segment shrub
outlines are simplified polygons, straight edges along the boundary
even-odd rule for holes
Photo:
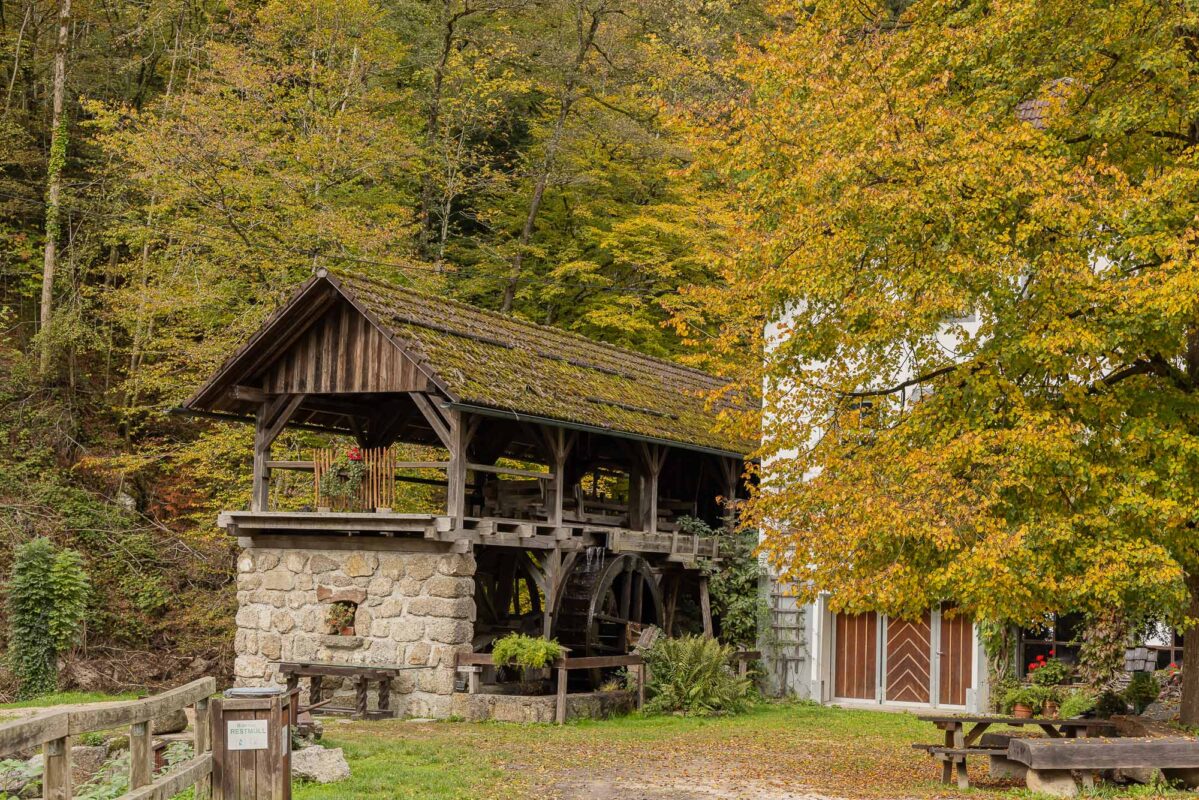
[[[523,634],[512,633],[496,641],[493,647],[493,660],[497,665],[516,666],[526,670],[546,667],[563,655],[564,651],[557,641],[534,637]]]
[[[1016,705],[1024,705],[1035,711],[1039,710],[1047,699],[1049,699],[1049,694],[1044,687],[1029,685],[1020,685],[1011,689],[1004,695],[1003,706],[1005,713],[1011,713]]]
[[[1081,716],[1093,710],[1096,705],[1096,696],[1093,692],[1083,689],[1079,689],[1071,692],[1062,703],[1059,712],[1060,716],[1067,719]]]
[[[79,553],[73,550],[56,548],[48,539],[39,536],[18,547],[15,553],[8,590],[9,632],[8,664],[19,684],[18,697],[26,699],[54,692],[57,688],[57,658],[74,644],[84,617],[89,584]]]
[[[684,533],[719,537],[720,561],[706,563],[703,568],[709,577],[712,609],[717,621],[720,640],[749,650],[758,647],[762,633],[768,632],[769,604],[759,586],[767,574],[756,554],[759,533],[753,529],[715,531],[703,521],[693,517],[683,516],[677,522]]]
[[[1099,718],[1106,719],[1116,714],[1123,714],[1127,712],[1127,703],[1121,695],[1111,691],[1105,691],[1099,695],[1096,701],[1095,710],[1096,714]]]
[[[651,675],[648,687],[650,698],[645,708],[651,713],[677,713],[700,716],[722,713],[739,713],[748,707],[752,689],[750,680],[736,677],[729,665],[736,648],[705,637],[692,636],[673,639],[659,639],[645,655]]]
[[[1129,684],[1123,692],[1123,699],[1134,708],[1135,713],[1140,714],[1144,712],[1146,708],[1158,698],[1161,688],[1156,676],[1149,672],[1137,672],[1133,676]]]

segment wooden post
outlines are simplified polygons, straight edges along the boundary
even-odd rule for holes
[[[69,737],[62,737],[46,742],[43,746],[44,767],[43,778],[43,797],[47,800],[69,800],[72,796],[72,770]]]
[[[644,706],[646,689],[646,666],[644,662],[637,665],[637,707],[640,711]]]
[[[562,568],[562,551],[556,546],[545,555],[544,569],[545,573],[545,600],[543,608],[543,637],[547,639],[551,638],[553,622],[554,602],[561,578]]]
[[[260,403],[255,418],[255,431],[253,449],[253,470],[251,510],[258,512],[267,511],[271,471],[267,464],[271,458],[271,446],[286,424],[304,399],[306,395],[298,394],[268,398]]]
[[[132,724],[130,735],[130,788],[135,789],[151,784],[153,778],[154,756],[151,733],[151,722],[146,721]]]
[[[704,636],[708,638],[714,638],[714,632],[711,611],[708,580],[707,575],[701,575],[699,585],[700,603],[702,615],[703,623]]]
[[[567,705],[567,669],[564,664],[557,667],[556,724],[562,724],[566,721]]]
[[[194,729],[193,752],[197,756],[212,750],[211,731],[210,702],[206,697],[197,701],[194,706]],[[209,774],[196,783],[194,795],[195,800],[210,800],[212,793],[212,778]]]
[[[552,428],[547,431],[542,429],[548,452],[550,465],[553,474],[547,519],[552,525],[562,525],[566,482],[566,466],[569,454],[573,446],[575,437],[573,433],[569,437],[563,428]]]

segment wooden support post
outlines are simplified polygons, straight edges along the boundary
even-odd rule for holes
[[[643,663],[637,665],[637,707],[640,711],[644,706],[646,690],[646,665]]]
[[[151,784],[153,777],[154,755],[152,744],[151,723],[148,721],[132,724],[130,738],[130,788],[135,789]]]
[[[711,610],[708,580],[707,575],[701,575],[699,582],[700,605],[702,614],[703,624],[704,636],[710,638],[714,638],[714,633]]]
[[[355,712],[353,717],[359,719],[366,719],[368,706],[368,682],[366,678],[362,676],[356,676],[354,679],[355,693]]]
[[[556,716],[555,720],[557,724],[562,724],[566,721],[567,705],[567,670],[565,666],[559,666],[557,669],[557,687],[556,710]]]
[[[43,797],[47,800],[69,800],[72,796],[72,770],[70,741],[68,736],[46,742],[43,746],[44,767],[43,778]]]
[[[544,556],[545,586],[545,601],[543,607],[543,638],[552,639],[554,602],[562,576],[562,551],[556,547]]]
[[[322,692],[323,676],[318,675],[310,676],[310,689],[309,693],[310,699],[310,706],[320,702]]]
[[[562,428],[541,429],[545,441],[549,464],[553,475],[548,499],[547,520],[554,525],[562,525],[563,511],[567,479],[566,474],[566,467],[569,454],[573,447],[576,436],[574,432],[568,433]]]
[[[298,393],[297,395],[281,395],[275,398],[265,400],[260,404],[255,416],[255,431],[253,447],[253,465],[251,510],[260,512],[268,510],[270,476],[271,446],[306,396]]]
[[[378,709],[381,713],[381,716],[390,716],[390,704],[392,688],[392,678],[384,678],[379,681],[378,694]]]
[[[198,756],[210,751],[212,747],[210,702],[208,698],[202,698],[194,704],[194,728],[193,753]],[[212,793],[212,775],[207,775],[195,784],[194,800],[210,800]]]

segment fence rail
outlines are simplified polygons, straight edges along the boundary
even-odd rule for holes
[[[96,707],[43,712],[34,716],[0,725],[0,756],[41,746],[44,754],[43,797],[49,800],[69,800],[73,797],[70,738],[83,734],[128,726],[130,730],[130,790],[116,800],[166,800],[194,785],[196,800],[206,800],[211,797],[213,763],[209,699],[216,691],[215,678],[206,677],[153,697]],[[194,706],[193,757],[156,779],[154,775],[153,719]]]
[[[556,724],[563,724],[566,720],[568,672],[573,669],[596,669],[620,667],[631,668],[637,684],[637,708],[644,706],[645,696],[646,671],[644,658],[638,654],[623,655],[574,657],[563,657],[555,660],[548,666],[556,671]],[[456,667],[463,668],[504,665],[495,663],[491,653],[459,653],[456,657]],[[470,693],[477,693],[477,673],[471,673],[470,678]]]

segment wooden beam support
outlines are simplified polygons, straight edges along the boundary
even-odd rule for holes
[[[417,408],[441,441],[446,449],[452,450],[454,444],[451,432],[451,423],[435,405],[426,394],[412,392],[408,393]]]
[[[707,575],[701,575],[699,581],[700,606],[702,614],[703,624],[704,636],[708,638],[714,638],[714,632],[711,609],[708,579]]]
[[[304,399],[306,395],[281,395],[261,403],[256,414],[253,450],[253,465],[251,510],[258,512],[267,510],[269,493],[271,449],[273,443]]]
[[[543,560],[545,579],[545,602],[543,608],[543,637],[547,639],[552,638],[555,599],[562,579],[562,550],[555,548],[546,553]]]

